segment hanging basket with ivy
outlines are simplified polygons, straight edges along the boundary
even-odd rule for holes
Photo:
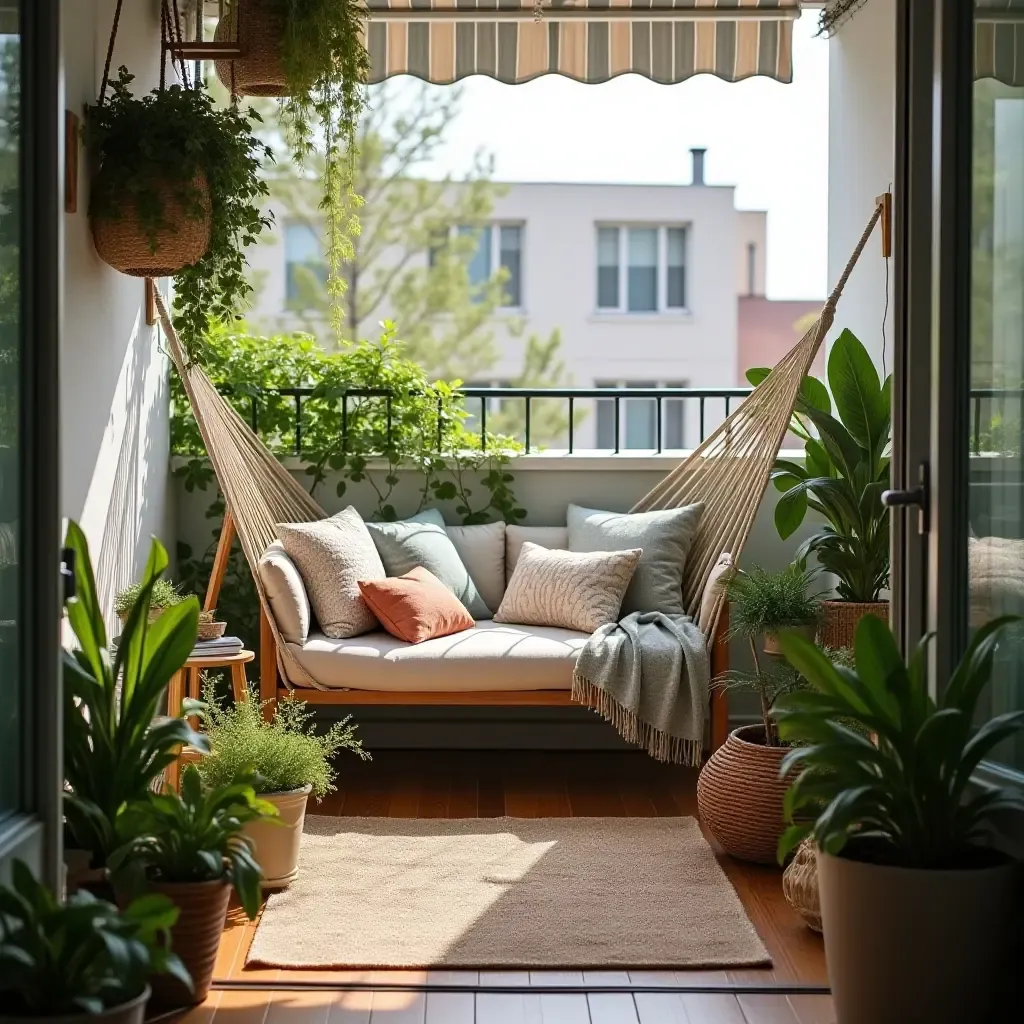
[[[362,0],[233,0],[217,28],[218,40],[236,39],[243,56],[216,62],[217,77],[236,96],[283,96],[281,114],[287,143],[298,166],[306,168],[317,154],[322,158],[323,198],[321,204],[325,221],[325,260],[328,270],[326,289],[332,303],[332,325],[340,334],[343,319],[340,300],[346,289],[341,266],[353,257],[351,238],[358,230],[357,210],[362,202],[352,189],[358,126],[365,102],[365,85],[369,72],[369,59],[364,40],[366,11]]]
[[[234,107],[218,108],[200,82],[190,87],[185,62],[178,68],[182,84],[166,86],[162,67],[160,87],[142,95],[132,94],[133,77],[123,65],[114,81],[108,78],[122,0],[118,0],[99,100],[87,110],[85,128],[87,145],[96,169],[90,196],[89,213],[97,253],[112,267],[131,276],[175,277],[175,325],[193,359],[201,356],[201,342],[211,317],[227,322],[235,318],[241,301],[251,288],[245,277],[244,246],[254,241],[269,220],[260,207],[268,191],[261,172],[262,161],[272,155],[251,131],[250,120],[259,116],[250,110],[247,116]],[[177,23],[168,0],[164,0],[164,38],[173,37]]]

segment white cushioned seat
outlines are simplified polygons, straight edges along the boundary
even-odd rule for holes
[[[287,644],[303,669],[323,687],[403,692],[570,689],[577,655],[588,639],[588,634],[555,627],[508,625],[487,620],[478,622],[473,629],[411,645],[383,632],[372,632],[351,639],[335,640],[313,632],[305,644]],[[302,681],[294,678],[293,685],[302,685]]]

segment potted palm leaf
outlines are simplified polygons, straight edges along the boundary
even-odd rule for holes
[[[821,567],[836,578],[837,599],[822,601],[821,643],[830,648],[851,647],[857,621],[868,613],[887,620],[889,603],[882,596],[889,582],[889,511],[881,503],[881,493],[890,485],[891,375],[882,382],[863,344],[848,330],[842,332],[831,348],[827,369],[828,387],[815,377],[804,377],[790,429],[804,441],[804,463],[781,457],[776,460],[772,476],[777,489],[783,492],[776,505],[775,524],[780,537],[787,540],[802,524],[808,511],[818,513],[826,522],[798,548],[797,559],[803,561],[813,554]],[[747,377],[755,385],[767,376],[768,369],[749,370]]]
[[[64,904],[36,879],[21,860],[12,864],[12,886],[0,886],[0,1021],[4,1024],[142,1024],[150,993],[149,978],[162,972],[187,989],[192,982],[180,959],[171,950],[169,938],[178,913],[167,898],[153,894],[134,901],[122,911],[87,892],[76,893]]]
[[[1018,618],[998,618],[976,632],[959,664],[934,699],[929,690],[927,637],[906,664],[887,625],[870,615],[857,625],[853,669],[836,665],[803,638],[783,635],[780,642],[787,660],[812,686],[783,696],[774,710],[781,738],[801,745],[786,755],[782,769],[795,777],[784,799],[787,816],[794,820],[779,843],[780,860],[809,836],[816,846],[821,914],[832,991],[839,1024],[902,1024],[913,1019],[938,1024],[987,1019],[1012,916],[1018,866],[991,846],[1003,812],[1024,812],[1024,798],[1016,790],[974,787],[971,776],[996,745],[1024,728],[1024,712],[1009,712],[973,728],[980,697],[990,681],[996,646]]]
[[[70,522],[64,544],[74,553],[75,595],[67,604],[67,618],[79,646],[63,654],[65,816],[71,835],[89,866],[101,875],[109,856],[118,845],[117,820],[126,804],[144,798],[184,744],[207,751],[206,739],[194,731],[177,708],[161,714],[168,683],[189,657],[195,642],[199,610],[196,597],[176,601],[151,620],[152,601],[168,563],[166,550],[154,540],[142,578],[129,607],[116,651],[109,646],[86,539],[78,524]],[[74,882],[69,862],[69,885]]]
[[[278,701],[272,719],[265,720],[259,697],[251,693],[227,709],[218,701],[211,681],[204,685],[203,727],[210,746],[210,754],[199,761],[196,768],[206,787],[226,786],[253,769],[252,783],[258,795],[277,809],[278,817],[272,821],[253,820],[244,829],[254,848],[254,856],[262,871],[264,888],[283,888],[297,877],[299,848],[309,795],[319,800],[333,790],[337,771],[332,759],[342,750],[350,750],[362,758],[369,758],[347,717],[320,735],[313,730],[305,703],[290,695]]]
[[[260,907],[260,871],[243,830],[248,823],[275,815],[274,807],[257,799],[246,777],[235,783],[204,790],[194,763],[183,770],[180,792],[152,793],[128,806],[118,820],[118,835],[122,844],[110,857],[110,869],[119,898],[146,892],[164,896],[180,911],[171,931],[171,943],[178,950],[192,979],[192,988],[182,986],[177,978],[154,980],[154,1002],[169,1008],[202,1001],[208,992],[232,888],[249,919],[254,919]]]

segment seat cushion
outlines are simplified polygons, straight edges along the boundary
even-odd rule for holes
[[[570,688],[577,655],[587,641],[589,634],[553,627],[502,625],[489,620],[478,622],[473,629],[411,645],[380,631],[347,640],[333,640],[314,632],[304,645],[287,645],[303,669],[322,686],[396,692],[528,690]]]
[[[492,613],[483,599],[447,533],[441,513],[435,509],[426,509],[406,521],[367,523],[388,577],[403,576],[416,566],[423,566],[441,581],[463,604],[474,619],[489,619]]]
[[[462,603],[428,570],[418,565],[401,577],[390,577],[384,580],[360,581],[359,586],[364,599],[388,633],[404,641],[415,644],[434,638],[464,631],[473,627],[474,621]]]
[[[288,642],[301,644],[306,642],[311,628],[311,608],[300,573],[280,542],[274,542],[267,549],[258,563],[259,575],[270,604],[274,619],[283,638]]]
[[[509,525],[506,529],[505,569],[506,586],[512,576],[524,543],[529,542],[548,549],[568,549],[568,531],[566,526],[544,527]]]
[[[642,550],[640,560],[623,600],[622,613],[658,611],[671,616],[683,616],[682,588],[685,560],[694,540],[704,507],[701,503],[680,508],[634,513],[617,513],[586,508],[570,504],[567,511],[568,549],[575,552]]]
[[[505,541],[506,526],[502,520],[494,523],[463,526],[445,526],[446,531],[481,596],[491,611],[497,610],[505,591]]]

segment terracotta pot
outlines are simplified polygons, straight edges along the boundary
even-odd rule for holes
[[[816,856],[827,965],[838,1024],[905,1024],[912,1021],[947,1024],[988,1020],[998,972],[1009,943],[1017,865],[1008,863],[968,870],[922,870],[888,866],[820,853]]]
[[[889,622],[889,601],[864,602],[822,601],[823,620],[819,632],[819,639],[822,646],[835,649],[852,647],[856,628],[861,619],[870,614]]]
[[[281,52],[282,41],[285,29],[285,5],[279,0],[236,0],[230,11],[220,20],[215,31],[215,39],[220,42],[238,42],[244,56],[230,60],[215,61],[215,71],[222,84],[237,96],[283,97],[291,94],[285,73]]]
[[[313,786],[308,785],[300,789],[276,793],[261,793],[259,797],[277,806],[279,814],[278,819],[248,823],[242,833],[253,840],[254,846],[254,857],[263,872],[262,889],[284,888],[294,881],[298,873],[298,858],[308,798]]]
[[[714,837],[728,854],[738,859],[775,865],[778,841],[786,827],[783,817],[783,798],[789,783],[779,778],[780,763],[790,748],[765,746],[763,726],[749,725],[734,730],[701,770],[697,784],[697,798],[700,815]]]
[[[778,632],[774,633],[765,633],[763,639],[763,650],[766,655],[782,657],[782,652],[778,642]],[[810,624],[787,627],[785,631],[804,637],[810,642],[814,641],[817,630],[817,625]]]
[[[151,990],[148,985],[139,996],[118,1006],[112,1007],[96,1015],[81,1013],[50,1016],[32,1016],[10,1015],[0,1009],[0,1024],[142,1024],[145,1014],[146,1006],[151,994]]]
[[[193,981],[194,992],[190,993],[175,979],[166,975],[152,976],[153,1003],[163,1009],[178,1008],[202,1002],[209,992],[218,948],[225,925],[231,887],[226,878],[212,881],[192,883],[152,882],[149,891],[167,896],[180,909],[179,918],[171,930],[171,948],[181,958]]]
[[[92,217],[91,222],[94,244],[98,254],[108,265],[126,275],[140,277],[167,277],[199,261],[209,249],[211,230],[211,203],[207,181],[204,175],[198,175],[193,183],[204,211],[203,216],[198,216],[179,201],[176,183],[156,183],[154,187],[161,197],[165,227],[157,233],[154,246],[142,225],[134,205],[126,202],[116,219]],[[102,188],[103,171],[101,167],[94,188]]]
[[[817,875],[816,848],[809,840],[805,840],[798,848],[794,856],[783,872],[782,885],[783,893],[787,901],[811,929],[820,933],[822,929]]]

